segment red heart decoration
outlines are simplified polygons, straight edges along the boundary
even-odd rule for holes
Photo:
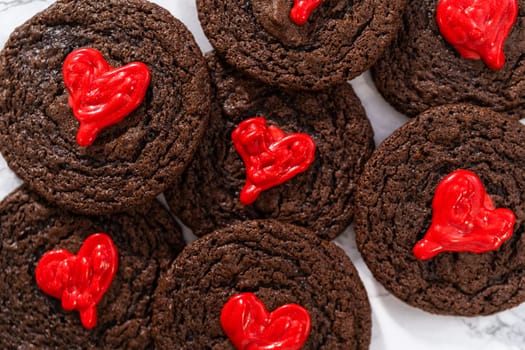
[[[444,38],[453,45],[462,57],[468,59],[482,59],[492,69],[502,69],[505,59],[503,49],[505,41],[518,16],[518,0],[440,0],[436,12],[437,23]]]
[[[258,117],[248,119],[240,123],[238,127],[232,132],[232,140],[237,151],[245,163],[247,180],[245,185],[240,194],[240,202],[246,205],[253,203],[262,191],[278,185],[307,170],[315,158],[315,143],[309,135],[301,133],[286,134],[276,126],[267,126],[264,118]]]
[[[269,313],[263,303],[252,293],[241,293],[230,298],[221,311],[220,320],[223,330],[238,350],[296,350],[301,348],[308,336],[311,328],[310,317],[307,311],[298,304],[286,304]]]
[[[37,265],[35,273],[36,281],[43,292],[62,301],[62,306],[66,311],[78,310],[84,327],[90,329],[96,326],[97,318],[96,307],[110,286],[116,272],[118,264],[118,257],[116,248],[110,237],[102,233],[97,233],[88,237],[81,247],[77,256],[64,249],[53,250],[43,255]]]
[[[290,12],[290,17],[295,24],[301,25],[305,24],[313,11],[325,0],[294,0],[294,4]]]
[[[493,202],[486,192],[481,181],[474,172],[464,170],[457,170],[448,175],[438,184],[432,204],[433,215],[430,227],[423,239],[416,243],[413,249],[415,256],[422,260],[429,259],[442,252],[470,252],[479,253],[498,249],[512,235],[515,222],[515,215],[511,210],[503,208],[495,209]]]
[[[66,58],[63,65],[63,72],[64,82],[69,93],[68,101],[76,118],[81,123],[77,135],[77,143],[81,146],[87,146],[92,144],[98,133],[104,128],[117,123],[121,121],[142,103],[150,81],[150,72],[146,65],[140,62],[133,62],[119,68],[114,68],[109,65],[99,51],[91,48],[81,48],[70,53]]]

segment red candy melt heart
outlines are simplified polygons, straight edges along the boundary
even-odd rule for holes
[[[468,59],[481,59],[492,69],[497,70],[503,67],[505,59],[503,49],[505,41],[518,16],[518,0],[441,0],[437,6],[436,17],[439,28],[444,38],[453,45],[462,57]]]
[[[313,11],[325,0],[294,0],[294,4],[290,12],[290,17],[295,24],[301,25],[305,24]]]
[[[63,65],[63,74],[64,82],[69,93],[68,101],[76,118],[81,123],[77,135],[77,143],[81,146],[88,146],[93,143],[99,132],[104,128],[117,123],[121,121],[142,103],[150,81],[150,73],[148,67],[140,62],[133,62],[119,68],[114,68],[109,65],[99,51],[89,48],[81,48],[70,53],[66,58]]]
[[[245,185],[240,194],[240,201],[245,205],[253,204],[262,191],[278,185],[305,171],[311,164],[315,157],[315,143],[309,135],[301,133],[290,134],[286,135],[282,130],[274,126],[267,126],[265,119],[258,117],[248,119],[240,123],[238,127],[232,132],[232,139],[235,147],[245,163],[247,180]]]
[[[223,308],[220,316],[220,320],[223,330],[238,350],[299,350],[308,337],[311,326],[309,313],[298,304],[288,304],[281,306],[269,313],[263,303],[252,293],[241,293],[230,298]]]
[[[35,274],[37,283],[43,292],[62,301],[62,307],[67,311],[78,310],[84,327],[90,329],[96,326],[97,319],[96,306],[108,289],[113,279],[117,269],[118,259],[116,247],[110,237],[102,233],[96,233],[87,238],[81,247],[77,256],[64,249],[53,250],[44,254],[38,263]]]
[[[515,222],[515,216],[511,210],[502,208],[495,209],[493,202],[486,192],[481,181],[473,172],[465,170],[458,170],[449,174],[438,184],[432,204],[433,215],[430,227],[423,239],[416,243],[413,249],[414,255],[421,260],[429,259],[442,252],[467,252],[480,253],[498,249],[512,235]]]

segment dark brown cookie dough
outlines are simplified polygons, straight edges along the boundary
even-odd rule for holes
[[[451,103],[467,103],[488,107],[509,117],[518,119],[525,118],[522,107],[525,103],[525,47],[523,38],[525,37],[525,0],[519,0],[519,12],[518,17],[506,41],[504,49],[506,58],[504,67],[500,70],[490,70],[482,60],[473,61],[461,58],[455,49],[442,36],[436,23],[436,12],[437,0],[409,0],[409,6],[403,18],[403,24],[397,37],[372,69],[374,81],[381,94],[398,110],[412,117],[431,107]]]
[[[0,280],[0,349],[34,348],[43,349],[151,349],[153,345],[150,331],[152,298],[159,274],[168,267],[172,260],[182,249],[184,245],[180,228],[167,211],[156,200],[145,207],[126,213],[103,217],[91,217],[67,214],[62,210],[47,204],[23,187],[7,197],[0,205],[0,264],[3,270]],[[60,300],[44,294],[35,282],[35,268],[42,255],[51,250],[65,248],[75,255],[87,236],[103,231],[112,237],[118,252],[118,270],[108,290],[97,307],[97,326],[90,331],[82,327],[78,311],[64,312]]]
[[[227,62],[242,71],[269,84],[291,89],[318,90],[352,79],[368,69],[382,53],[391,40],[400,23],[401,14],[406,6],[406,0],[368,0],[364,1],[326,0],[314,11],[305,25],[300,26],[291,21],[288,14],[294,2],[282,0],[253,0],[249,1],[227,0],[197,0],[200,22],[212,45]]]
[[[209,55],[208,62],[211,70],[214,93],[213,111],[209,126],[194,158],[186,171],[166,193],[171,208],[199,237],[234,221],[263,218],[272,218],[309,228],[323,239],[334,239],[350,224],[353,216],[353,197],[357,179],[373,149],[373,132],[360,102],[349,85],[345,84],[323,92],[288,92],[267,86],[255,80],[244,77],[219,62],[215,56]],[[265,116],[269,124],[276,125],[287,133],[308,133],[316,143],[316,158],[308,170],[282,184],[263,192],[254,204],[246,206],[239,201],[239,194],[246,181],[245,165],[232,143],[231,134],[241,121],[256,116]]]
[[[95,215],[123,211],[152,200],[167,187],[183,170],[197,146],[209,115],[209,78],[204,60],[190,32],[167,11],[154,4],[140,0],[59,1],[31,19],[13,32],[0,56],[0,150],[11,168],[33,189],[46,199],[76,212]],[[151,81],[143,103],[120,123],[103,130],[91,146],[79,147],[75,140],[78,124],[68,103],[68,94],[63,82],[62,65],[65,58],[70,52],[81,47],[90,47],[100,50],[111,66],[118,67],[134,61],[145,62],[151,73]]]
[[[420,115],[393,133],[372,155],[359,182],[356,199],[355,232],[358,247],[365,261],[377,280],[396,296],[414,306],[433,313],[473,316],[491,314],[517,305],[525,300],[525,238],[523,234],[525,214],[525,178],[522,173],[525,166],[525,127],[517,121],[504,117],[490,110],[468,105],[453,105],[434,108]],[[446,175],[458,169],[472,170],[479,177],[496,208],[509,208],[517,216],[513,235],[499,250],[478,254],[465,252],[457,253],[442,253],[427,261],[416,260],[412,250],[417,241],[423,238],[430,225],[432,214],[431,205],[437,185]]]
[[[368,349],[370,340],[371,312],[366,292],[352,263],[343,251],[334,244],[317,238],[308,230],[270,220],[239,222],[197,240],[187,247],[175,261],[168,272],[162,275],[155,295],[154,310],[155,343],[158,348],[197,349],[235,349],[221,329],[219,316],[224,303],[233,295],[242,292],[252,292],[264,303],[269,311],[287,303],[296,303],[304,307],[309,312],[312,323],[311,333],[302,349]]]

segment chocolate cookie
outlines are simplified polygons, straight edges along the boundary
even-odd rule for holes
[[[256,0],[243,2],[232,0],[197,0],[200,22],[212,45],[227,62],[239,70],[266,83],[284,88],[307,90],[319,90],[352,79],[368,69],[382,53],[391,40],[400,23],[401,14],[406,6],[406,0],[385,1],[381,0],[370,0],[358,2],[349,2],[345,0],[330,0],[322,1],[309,16],[305,24],[299,25],[291,20],[291,11],[305,15],[306,8],[311,6],[308,1],[299,1],[292,11],[292,0]]]
[[[147,207],[127,213],[104,217],[91,217],[68,214],[57,208],[44,202],[23,187],[7,197],[0,205],[0,263],[4,267],[0,283],[0,347],[4,349],[27,348],[52,349],[151,349],[153,345],[150,332],[152,297],[160,272],[165,270],[184,245],[179,227],[166,210],[156,200]],[[35,271],[45,253],[58,249],[66,249],[73,254],[77,254],[87,237],[100,231],[109,235],[113,241],[118,255],[118,268],[109,288],[96,307],[97,323],[93,329],[84,328],[77,311],[64,311],[61,301],[44,293],[36,282]]]
[[[193,230],[196,235],[201,236],[234,221],[263,218],[272,218],[309,228],[324,239],[331,239],[342,233],[351,222],[353,215],[352,202],[357,179],[374,147],[372,129],[360,102],[349,85],[345,84],[322,92],[293,92],[271,87],[241,75],[219,61],[215,55],[208,57],[214,91],[214,97],[212,117],[202,142],[189,167],[166,193],[168,203],[177,216]],[[255,116],[264,117],[269,125],[280,128],[286,133],[306,133],[314,140],[316,149],[313,163],[303,172],[281,184],[262,192],[253,204],[247,205],[240,202],[240,194],[247,181],[246,165],[233,144],[232,133],[243,121]]]
[[[521,107],[525,104],[525,48],[524,44],[525,30],[525,1],[519,0],[519,11],[518,16],[505,42],[504,48],[505,60],[502,70],[492,70],[483,60],[469,60],[461,57],[457,50],[442,36],[436,18],[437,1],[431,0],[416,1],[410,0],[398,37],[390,46],[372,69],[374,81],[381,94],[398,110],[412,117],[431,107],[449,103],[467,103],[488,107],[509,117],[519,119],[525,117]],[[480,13],[479,18],[491,18]],[[469,11],[474,14],[480,11]],[[504,6],[502,1],[498,7]]]
[[[123,211],[148,202],[165,190],[183,170],[194,151],[209,117],[209,78],[203,57],[190,32],[166,10],[143,0],[106,0],[102,1],[59,1],[31,19],[13,32],[0,56],[0,150],[11,168],[33,189],[46,199],[75,212],[95,215]],[[126,103],[140,88],[134,81],[136,66],[129,67],[131,62],[142,62],[140,70],[149,69],[150,80],[141,80],[145,96],[138,106],[120,122],[101,130],[90,146],[80,146],[76,140],[82,136],[76,116],[82,117],[89,134],[98,131],[99,125],[129,107]],[[85,53],[85,48],[98,50],[101,54]],[[65,59],[74,53],[76,57],[65,64]],[[121,69],[114,72],[108,66]],[[79,95],[85,99],[78,104]],[[101,117],[100,110],[108,114]],[[116,82],[123,75],[123,82]]]
[[[525,260],[524,228],[525,212],[525,179],[522,174],[525,163],[525,128],[519,122],[502,116],[491,110],[464,104],[438,107],[428,110],[397,130],[380,145],[367,164],[360,180],[356,196],[355,232],[358,248],[376,279],[395,295],[409,304],[433,313],[471,316],[491,314],[517,305],[525,300],[524,274]],[[494,217],[509,210],[515,214],[515,224],[506,225],[510,235],[503,239],[491,234],[501,220]],[[466,170],[475,174],[480,180],[486,194],[470,179],[461,178],[450,188],[450,174],[457,174],[456,170]],[[428,233],[436,230],[441,232],[441,241],[431,241]],[[433,253],[434,257],[420,257],[423,250]],[[487,245],[495,245],[490,249],[480,249]]]
[[[229,298],[241,292],[252,292],[263,302],[269,312],[281,306],[292,303],[302,306],[309,314],[311,321],[311,330],[302,349],[368,349],[370,338],[371,314],[366,292],[352,263],[343,251],[332,243],[321,240],[305,229],[271,220],[258,220],[229,226],[197,240],[189,245],[174,262],[168,272],[162,275],[155,296],[154,311],[155,343],[158,348],[197,349],[209,348],[220,349],[235,349],[221,327],[220,316],[222,308]],[[246,315],[246,323],[253,321]],[[245,329],[254,329],[248,323]]]

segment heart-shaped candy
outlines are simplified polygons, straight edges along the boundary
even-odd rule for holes
[[[65,85],[69,93],[68,101],[76,118],[81,123],[77,135],[77,143],[81,146],[88,146],[93,143],[97,135],[102,129],[121,121],[142,103],[150,81],[150,73],[148,67],[142,62],[133,62],[118,68],[114,68],[109,65],[99,51],[91,48],[81,48],[70,53],[66,58],[63,65],[63,76]]]
[[[475,173],[467,170],[456,170],[445,177],[437,186],[432,204],[433,214],[431,224],[423,239],[416,243],[413,249],[414,255],[421,260],[429,259],[442,252],[469,252],[480,253],[498,249],[512,235],[515,222],[515,215],[511,210],[503,208],[495,209],[493,202],[486,192],[481,181]]]
[[[481,59],[492,69],[497,70],[503,67],[505,59],[503,48],[507,37],[518,16],[518,0],[440,0],[436,12],[436,20],[443,37],[456,49],[463,58],[470,59]]]
[[[240,123],[238,127],[232,132],[232,141],[237,151],[243,160],[246,168],[246,183],[240,194],[240,202],[246,205],[253,204],[261,192],[278,185],[307,170],[315,158],[315,143],[309,135],[302,133],[286,134],[276,126],[267,126],[265,118],[257,117],[248,119]]]
[[[295,350],[300,349],[308,337],[311,326],[309,313],[301,306],[296,304],[287,304],[279,307],[272,312],[268,312],[264,304],[252,293],[240,293],[230,298],[221,311],[220,320],[223,330],[238,350]]]
[[[76,255],[64,249],[58,249],[45,253],[37,264],[35,275],[37,284],[43,292],[62,301],[62,307],[67,311],[78,310],[84,327],[90,329],[96,326],[97,318],[96,306],[108,289],[117,270],[118,258],[116,247],[110,237],[102,233],[92,234],[87,238]]]

